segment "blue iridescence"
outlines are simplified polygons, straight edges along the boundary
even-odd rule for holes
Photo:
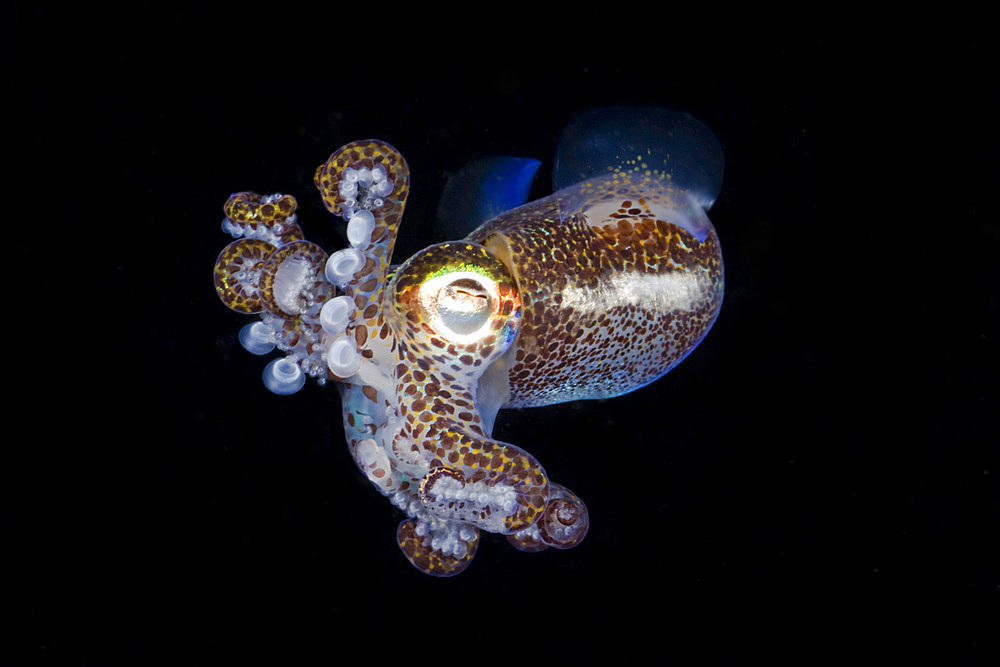
[[[504,212],[517,207],[527,202],[532,181],[541,163],[534,159],[505,156],[483,159],[471,163],[449,177],[442,194],[438,210],[438,217],[446,238],[457,239],[465,236],[484,222]]]

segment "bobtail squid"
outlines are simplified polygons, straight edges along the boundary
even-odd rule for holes
[[[237,192],[226,201],[223,229],[238,239],[222,250],[214,269],[215,287],[228,308],[261,318],[239,332],[243,347],[256,354],[283,351],[264,371],[265,386],[279,394],[295,393],[309,376],[340,387],[346,438],[352,457],[365,476],[406,515],[397,532],[398,544],[412,564],[430,575],[451,576],[466,568],[478,548],[480,530],[503,534],[521,551],[577,546],[590,526],[587,506],[573,492],[551,480],[539,460],[522,448],[492,438],[494,418],[501,407],[527,407],[624,394],[655,380],[679,363],[705,336],[719,312],[723,295],[723,265],[718,237],[706,213],[721,190],[722,152],[716,137],[694,117],[667,109],[609,108],[583,113],[565,129],[556,155],[556,193],[524,205],[538,161],[499,158],[478,163],[455,174],[442,201],[442,218],[478,226],[463,239],[432,245],[397,266],[390,264],[409,189],[408,165],[396,148],[377,140],[356,141],[339,148],[316,172],[314,181],[329,212],[346,220],[349,246],[331,254],[302,237],[293,196]]]

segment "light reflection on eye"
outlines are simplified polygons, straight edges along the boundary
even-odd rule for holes
[[[497,283],[478,273],[467,271],[457,271],[429,279],[420,286],[419,297],[422,311],[432,329],[451,342],[465,344],[473,342],[488,335],[492,329],[491,322],[498,316],[499,298]]]

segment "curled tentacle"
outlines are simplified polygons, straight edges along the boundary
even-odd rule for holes
[[[512,445],[486,438],[458,437],[454,439],[454,431],[444,426],[441,430],[442,447],[439,448],[448,462],[435,467],[420,481],[420,498],[425,508],[435,516],[470,523],[491,532],[508,533],[519,530],[534,523],[544,510],[548,493],[548,480],[540,464],[524,451]]]
[[[260,285],[260,273],[266,261],[276,248],[269,243],[258,239],[241,239],[227,245],[218,257],[213,270],[215,287],[218,295],[225,305],[234,311],[246,314],[260,313],[264,308],[261,298]]]
[[[525,450],[491,437],[498,409],[619,395],[660,377],[683,359],[706,334],[722,304],[723,269],[718,239],[705,212],[718,194],[723,169],[720,145],[703,124],[684,114],[664,110],[611,108],[581,115],[564,131],[556,161],[557,193],[489,219],[462,241],[432,245],[392,271],[392,252],[409,189],[409,170],[399,151],[378,140],[357,141],[338,149],[314,174],[326,209],[344,219],[349,247],[330,254],[301,238],[293,196],[238,192],[226,201],[223,229],[239,240],[223,249],[213,270],[217,292],[227,306],[242,313],[260,313],[260,321],[241,330],[240,341],[253,354],[266,354],[275,347],[286,355],[266,365],[264,384],[278,395],[296,392],[308,376],[336,380],[342,396],[343,418],[350,454],[367,479],[409,518],[398,527],[397,542],[412,565],[436,577],[457,574],[469,564],[478,546],[480,529],[503,534],[521,551],[574,547],[590,527],[587,507],[573,492],[550,481],[541,464]],[[442,202],[442,220],[473,223],[525,200],[537,161],[500,158],[456,173]]]
[[[381,343],[386,337],[380,335],[380,299],[388,274],[392,251],[409,190],[409,168],[397,150],[382,141],[368,140],[350,143],[334,152],[326,162],[317,169],[314,180],[328,210],[348,221],[347,234],[352,246],[331,254],[326,266],[326,279],[339,286],[354,305],[347,315],[343,335],[336,335],[329,346],[328,361],[331,377],[347,380],[358,373],[368,376],[361,382],[373,382],[371,375],[384,375],[384,370],[365,368],[365,359],[371,364],[385,355]]]
[[[427,574],[444,577],[452,576],[461,572],[468,566],[477,551],[479,543],[479,531],[474,527],[453,522],[415,522],[411,520],[406,520],[400,523],[397,532],[397,541],[404,554],[413,565]]]
[[[355,296],[350,292],[369,293],[364,287],[373,280],[378,285],[384,285],[398,229],[409,190],[409,169],[399,152],[384,142],[370,140],[350,143],[333,153],[327,161],[317,169],[314,180],[328,211],[349,221],[349,233],[352,219],[356,218],[356,238],[352,245],[373,261],[374,265],[365,262],[356,271],[346,293]],[[371,228],[366,238],[362,232],[363,226]]]
[[[297,200],[291,195],[274,194],[263,196],[253,192],[241,192],[232,194],[224,206],[226,218],[223,223],[223,229],[236,237],[257,238],[265,241],[277,247],[304,238],[301,230],[296,221]]]
[[[550,547],[561,549],[569,549],[580,543],[586,535],[589,528],[589,514],[585,504],[568,489],[558,484],[550,483],[549,490],[549,499],[541,516],[535,524],[507,536],[508,542],[520,550],[530,552],[540,551]]]
[[[419,497],[424,508],[438,518],[468,522],[492,532],[512,532],[534,522],[545,507],[548,481],[543,469],[533,457],[516,447],[491,439],[485,431],[476,404],[477,383],[487,367],[504,354],[516,335],[520,316],[520,299],[508,270],[483,247],[468,242],[434,245],[413,257],[397,271],[388,289],[394,303],[390,326],[397,342],[396,394],[404,424],[391,445],[399,463],[411,467],[411,475],[420,476]]]
[[[284,245],[269,256],[260,271],[260,296],[264,307],[273,314],[285,320],[295,320],[305,313],[315,319],[331,293],[331,285],[325,280],[324,271],[328,256],[318,245],[307,241],[296,241]]]

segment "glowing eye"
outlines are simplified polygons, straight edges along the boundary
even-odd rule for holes
[[[467,271],[457,271],[432,278],[424,283],[419,290],[421,307],[430,327],[450,341],[463,344],[471,343],[489,334],[492,329],[493,318],[498,317],[499,298],[497,283],[478,273]]]
[[[448,284],[440,290],[437,297],[439,314],[442,324],[455,333],[466,335],[473,333],[487,323],[492,313],[490,294],[477,281],[470,279],[460,279]]]

